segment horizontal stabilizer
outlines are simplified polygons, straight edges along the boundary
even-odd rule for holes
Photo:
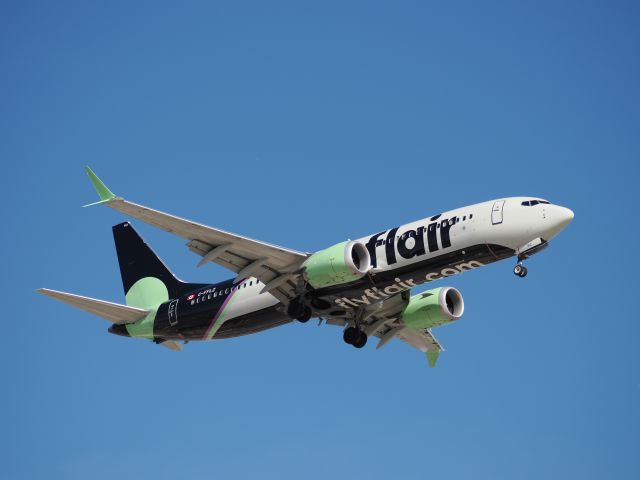
[[[42,288],[37,290],[37,292],[55,299],[85,311],[96,315],[116,324],[126,324],[133,323],[145,317],[150,311],[145,309],[127,306],[115,303],[63,292]]]

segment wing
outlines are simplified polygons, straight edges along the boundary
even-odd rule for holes
[[[150,311],[144,309],[133,307],[73,294],[42,288],[36,291],[37,292],[55,299],[72,306],[101,317],[115,324],[124,324],[133,323],[145,317]]]
[[[161,229],[186,239],[188,248],[203,257],[198,266],[211,262],[218,264],[237,273],[237,280],[251,276],[255,277],[265,284],[263,291],[268,291],[285,304],[291,297],[301,271],[301,265],[310,255],[231,233],[146,207],[115,196],[87,166],[87,172],[101,200],[96,204],[102,204]]]
[[[434,367],[440,354],[444,350],[432,333],[430,329],[422,330],[411,330],[406,328],[397,334],[399,339],[422,352],[426,354],[430,367]]]
[[[375,336],[380,339],[375,349],[380,349],[393,339],[398,338],[412,347],[426,354],[430,366],[435,367],[439,354],[443,349],[429,329],[419,330],[414,330],[405,326],[400,317],[408,302],[409,298],[409,292],[403,292],[392,296],[365,309],[357,310],[353,316],[327,319],[327,324],[343,326],[351,325],[357,322],[361,329],[370,337]]]

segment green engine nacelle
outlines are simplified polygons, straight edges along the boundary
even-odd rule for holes
[[[441,287],[412,296],[401,317],[405,325],[409,328],[419,330],[440,326],[459,319],[462,315],[464,311],[464,302],[460,293],[457,289],[450,287]]]
[[[320,288],[343,284],[360,279],[370,270],[371,260],[367,247],[362,243],[354,241],[345,241],[315,253],[304,262],[305,272],[305,277],[309,284],[315,288]]]

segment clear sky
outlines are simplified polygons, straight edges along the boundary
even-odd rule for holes
[[[0,475],[6,479],[219,478],[525,478],[640,478],[640,404],[637,221],[640,106],[640,13],[636,2],[277,2],[36,2],[20,0],[0,3],[0,149],[3,294],[0,415]],[[544,252],[528,261],[528,278],[514,277],[510,260],[438,283],[460,288],[467,304],[463,320],[435,331],[446,350],[433,370],[422,355],[396,341],[376,352],[375,341],[359,352],[343,343],[339,327],[294,324],[236,340],[189,344],[180,355],[146,342],[108,335],[105,321],[33,293],[43,286],[120,302],[124,301],[110,227],[126,218],[106,207],[79,208],[97,198],[82,168],[87,163],[118,194],[137,202],[248,236],[308,252],[461,206],[511,194],[540,196],[575,210],[575,221]],[[135,221],[137,229],[181,278],[216,282],[232,275],[217,266],[195,267],[198,260],[178,238]]]

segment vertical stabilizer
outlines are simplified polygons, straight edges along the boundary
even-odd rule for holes
[[[196,289],[204,285],[183,282],[176,277],[144,241],[129,222],[124,222],[113,227],[113,233],[127,305],[142,308],[155,308],[162,303],[170,299],[175,299],[188,292]]]

